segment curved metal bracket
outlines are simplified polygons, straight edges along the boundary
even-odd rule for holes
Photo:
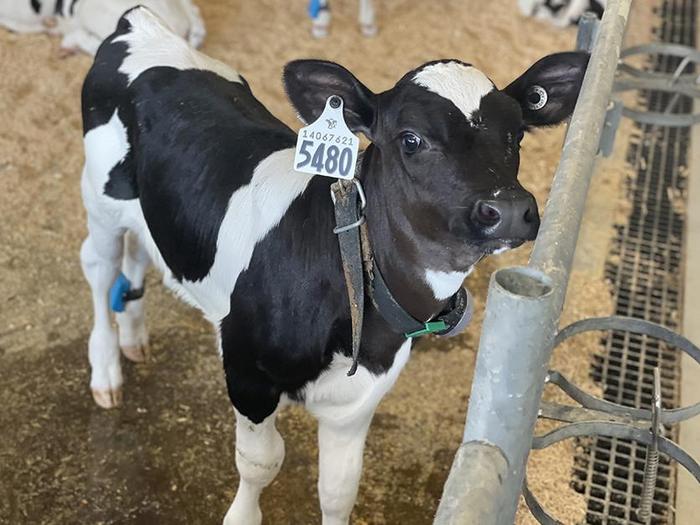
[[[584,332],[595,331],[618,330],[653,337],[669,344],[686,353],[700,365],[700,349],[686,338],[659,324],[641,319],[623,316],[611,316],[605,317],[584,319],[573,323],[560,330],[556,336],[554,342],[555,347],[570,337]]]
[[[671,410],[663,410],[661,406],[660,389],[660,377],[658,367],[655,371],[654,401],[651,410],[624,406],[588,394],[572,383],[562,374],[554,369],[549,371],[545,382],[555,385],[581,407],[542,402],[539,417],[561,421],[566,424],[548,433],[533,438],[532,448],[537,450],[546,448],[566,439],[588,436],[605,436],[635,441],[648,447],[647,455],[648,460],[645,466],[644,497],[638,511],[638,518],[648,523],[650,505],[656,479],[655,470],[658,463],[658,452],[663,454],[682,465],[700,482],[700,464],[674,442],[662,436],[662,425],[675,424],[700,414],[700,403]],[[652,337],[668,343],[691,356],[696,362],[700,363],[700,349],[684,337],[659,324],[639,319],[621,316],[585,319],[566,326],[555,336],[554,347],[577,334],[593,331],[618,330]],[[560,525],[559,521],[549,515],[529,489],[525,478],[523,493],[526,502],[534,517],[543,525]]]
[[[615,81],[613,92],[619,92],[633,90],[643,90],[662,91],[674,93],[666,108],[663,112],[656,112],[640,111],[624,106],[621,114],[638,122],[645,124],[673,127],[690,126],[700,123],[700,113],[690,114],[676,114],[672,113],[681,95],[693,98],[700,98],[699,77],[695,74],[684,73],[690,63],[700,63],[700,51],[690,47],[676,44],[662,43],[653,43],[632,47],[622,51],[620,56],[621,60],[639,54],[675,56],[682,59],[673,74],[644,71],[622,62],[618,66],[618,75]]]
[[[618,416],[637,420],[652,421],[652,410],[642,409],[620,405],[600,398],[587,393],[572,383],[558,371],[550,370],[547,379],[547,383],[555,385],[572,399],[585,408]],[[660,422],[665,425],[671,425],[691,418],[700,415],[700,402],[686,407],[664,410],[661,415]]]
[[[541,450],[564,440],[576,437],[597,436],[605,436],[636,441],[649,446],[655,439],[660,452],[681,464],[700,484],[700,465],[694,459],[675,443],[664,437],[655,435],[649,430],[644,430],[624,424],[595,421],[568,424],[541,436],[536,436],[533,440],[533,449]],[[561,525],[561,523],[551,516],[541,505],[528,488],[526,479],[523,489],[523,494],[527,504],[534,517],[543,525]]]

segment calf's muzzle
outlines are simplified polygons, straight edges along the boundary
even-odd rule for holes
[[[488,240],[521,240],[525,241],[534,240],[537,234],[540,222],[537,204],[533,196],[523,189],[516,188],[497,191],[487,198],[478,199],[473,206],[471,213],[471,220],[479,231],[481,237]]]

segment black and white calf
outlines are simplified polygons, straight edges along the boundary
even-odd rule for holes
[[[142,299],[130,302],[113,329],[107,294],[121,270],[138,289],[151,260],[164,274],[165,283],[186,301],[200,308],[217,330],[228,392],[236,413],[236,464],[241,478],[237,494],[224,520],[226,524],[261,523],[258,497],[281,468],[285,444],[275,428],[275,414],[286,402],[302,403],[319,421],[320,477],[318,486],[324,524],[347,524],[360,479],[364,441],[375,409],[409,358],[411,340],[393,330],[368,299],[357,374],[346,376],[351,363],[351,319],[329,190],[332,179],[303,174],[292,169],[296,134],[261,106],[244,78],[224,64],[192,50],[185,41],[168,30],[147,9],[137,8],[124,15],[115,33],[104,42],[85,81],[82,97],[86,162],[81,182],[89,233],[80,254],[94,302],[94,324],[89,341],[92,392],[97,403],[106,408],[120,404],[122,383],[120,348],[131,359],[141,360],[148,342]],[[401,307],[424,322],[439,313],[458,290],[472,266],[489,253],[517,246],[535,237],[539,223],[536,201],[518,182],[519,142],[527,128],[558,123],[572,112],[587,60],[585,55],[566,53],[544,58],[504,90],[500,90],[479,70],[455,59],[429,62],[408,73],[390,90],[376,95],[339,64],[317,60],[291,61],[283,71],[288,98],[307,123],[317,118],[330,95],[343,97],[347,125],[371,139],[357,172],[367,195],[366,219],[376,264]],[[549,98],[536,100],[544,90]]]
[[[159,15],[175,33],[187,39],[192,46],[199,47],[203,42],[205,35],[205,27],[198,8],[191,0],[0,0],[0,24],[15,32],[29,33],[46,32],[56,35],[63,35],[62,48],[67,51],[81,50],[89,54],[94,55],[101,42],[113,32],[120,17],[124,12],[138,5],[146,6]]]
[[[592,11],[601,19],[608,0],[518,0],[518,5],[522,14],[546,21],[558,27],[565,27],[577,24],[581,16],[588,11]]]

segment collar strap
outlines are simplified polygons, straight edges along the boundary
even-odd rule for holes
[[[375,261],[370,280],[370,295],[374,304],[381,315],[395,332],[404,334],[407,339],[429,334],[451,337],[461,332],[471,320],[473,313],[473,301],[468,291],[462,286],[451,298],[446,309],[435,317],[426,322],[419,321],[406,311],[398,302],[391,293]]]
[[[364,222],[363,210],[366,203],[363,190],[359,180],[355,178],[350,180],[338,180],[331,185],[331,198],[333,202],[336,222],[336,226],[333,231],[338,237],[343,269],[351,312],[352,344],[352,353],[353,363],[347,375],[352,376],[357,371],[364,313],[364,274],[362,256],[362,247],[359,230],[360,225]]]

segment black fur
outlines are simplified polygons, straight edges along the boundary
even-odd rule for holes
[[[30,3],[32,8],[35,13],[40,14],[41,10],[41,1],[39,0],[30,0]]]
[[[604,7],[601,3],[596,0],[590,0],[590,10],[596,14],[599,19],[603,17],[604,11]]]

